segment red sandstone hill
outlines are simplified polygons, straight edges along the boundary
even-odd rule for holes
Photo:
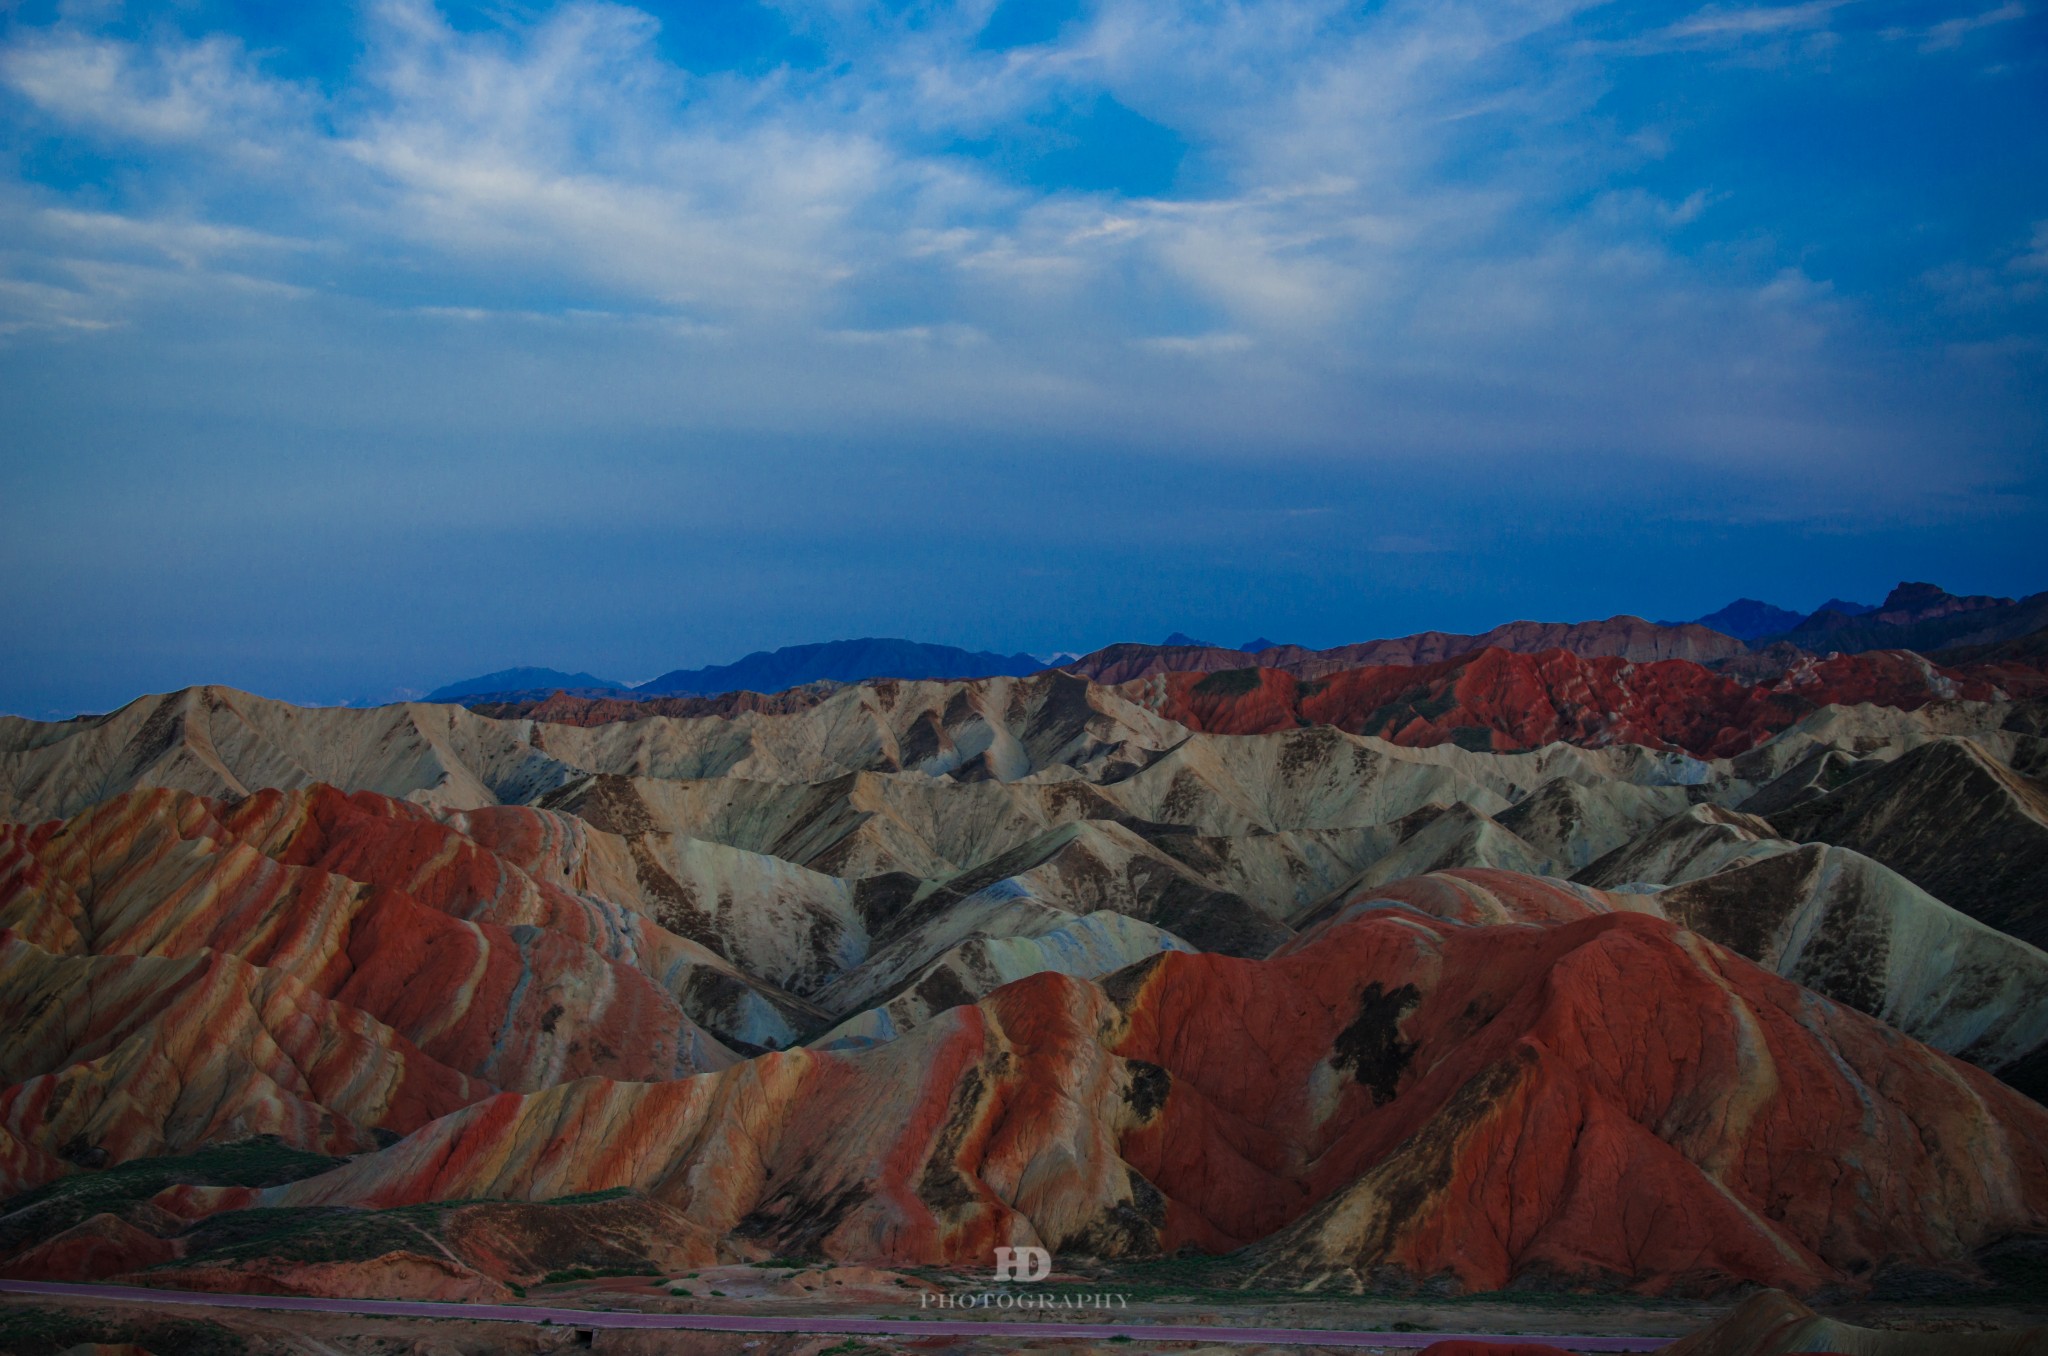
[[[1309,680],[1272,668],[1244,668],[1206,674],[1174,671],[1124,685],[1125,694],[1148,708],[1200,732],[1260,734],[1316,723],[1413,747],[1455,742],[1467,748],[1509,751],[1558,742],[1597,745],[1631,743],[1718,758],[1744,752],[1823,704],[1865,702],[1910,710],[1942,698],[1993,700],[2001,689],[1966,671],[1941,669],[1916,655],[1893,651],[1806,661],[1772,684],[1749,684],[1681,659],[1640,664],[1614,657],[1588,658],[1559,649],[1531,655],[1493,648],[1430,664],[1347,669]]]
[[[660,977],[707,955],[636,914],[570,892],[519,867],[554,864],[548,838],[568,826],[536,810],[497,808],[467,814],[474,838],[403,801],[318,787],[306,793],[261,792],[233,805],[171,790],[127,793],[69,821],[0,828],[0,1022],[12,1035],[0,1064],[4,1175],[17,1191],[62,1170],[64,1159],[87,1167],[253,1133],[279,1133],[299,1147],[342,1152],[370,1147],[376,1130],[400,1133],[503,1087],[537,1089],[573,1077],[671,1078],[729,1064],[736,1056],[692,1022]]]
[[[1662,920],[1629,912],[1477,927],[1396,907],[1361,909],[1324,925],[1264,961],[1172,952],[1095,984],[1052,973],[1018,981],[865,1054],[781,1051],[699,1078],[654,1084],[592,1079],[482,1102],[328,1174],[264,1191],[180,1192],[162,1202],[188,1214],[244,1204],[390,1206],[437,1199],[543,1199],[617,1186],[636,1188],[705,1229],[782,1250],[879,1263],[979,1263],[998,1245],[1040,1242],[1066,1255],[1137,1256],[1184,1248],[1231,1251],[1268,1279],[1360,1285],[1434,1278],[1477,1290],[1529,1279],[1707,1293],[1744,1280],[1800,1291],[1861,1283],[1896,1265],[1969,1268],[1972,1253],[2010,1235],[2048,1231],[2048,1111],[1984,1075]]]
[[[1976,939],[1979,927],[1837,847],[1798,848],[1725,807],[1791,786],[1874,849],[1904,851],[1890,826],[1960,820],[1960,833],[1921,835],[1912,860],[1982,875],[2019,820],[1978,815],[1999,769],[1909,752],[1932,735],[1968,734],[1986,758],[2038,767],[2038,707],[1951,702],[1917,712],[1837,709],[1740,761],[1553,745],[1533,755],[1391,747],[1303,721],[1318,701],[1353,697],[1417,743],[1482,729],[1488,740],[1631,737],[1714,746],[1833,693],[1908,703],[1977,692],[1974,675],[1906,656],[1814,661],[1776,684],[1708,674],[1687,662],[1488,652],[1417,669],[1298,677],[1246,669],[1176,687],[1177,678],[1132,685],[1215,703],[1189,720],[1274,722],[1272,737],[1201,735],[1128,698],[1062,673],[973,684],[871,683],[789,715],[613,723],[600,729],[493,720],[453,707],[305,711],[198,690],[60,728],[0,722],[0,785],[15,813],[73,817],[0,829],[0,1192],[64,1174],[74,1204],[139,1168],[150,1175],[119,1212],[78,1215],[34,1238],[18,1207],[0,1232],[0,1265],[131,1267],[170,1256],[180,1284],[383,1285],[322,1272],[332,1229],[411,1231],[415,1211],[389,1217],[314,1208],[501,1198],[489,1234],[525,1259],[498,1280],[572,1264],[627,1265],[659,1237],[688,1238],[690,1256],[763,1249],[846,1259],[980,1264],[997,1244],[1044,1242],[1071,1256],[1220,1252],[1219,1270],[1324,1284],[1517,1281],[1709,1290],[1743,1279],[1793,1287],[1857,1286],[1888,1267],[1968,1267],[1976,1250],[2007,1236],[2048,1233],[2048,1110],[1794,979],[2000,1068],[2024,1041],[1988,1061],[1978,1036],[2040,1028],[2034,961]],[[148,1164],[92,1176],[98,1165],[262,1134],[355,1159],[293,1186],[284,1177],[159,1177]],[[616,1241],[622,1261],[556,1245],[564,1194],[628,1187],[642,1194],[591,1227]],[[1661,895],[1584,888],[1491,872],[1394,881],[1438,865],[1528,861],[1534,870],[1598,864]],[[785,1024],[773,1042],[769,1007],[830,1008],[861,1040],[737,1059],[824,1028]],[[1163,941],[1164,930],[1216,952],[1115,968]],[[1083,969],[1070,952],[1096,914],[1103,946]],[[264,1229],[319,1224],[288,1257]],[[481,1285],[471,1276],[418,1272],[418,1285]],[[428,803],[308,784],[320,777]]]

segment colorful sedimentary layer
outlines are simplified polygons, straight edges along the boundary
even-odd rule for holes
[[[1736,1281],[1853,1288],[1889,1266],[1958,1268],[2004,1235],[2048,1230],[2048,1112],[2012,1091],[2048,1059],[2048,955],[1959,913],[1874,858],[1881,850],[1932,881],[2032,881],[2042,711],[1908,655],[1810,662],[1762,684],[1684,662],[1489,650],[1428,668],[1165,675],[1119,691],[1072,677],[863,684],[807,699],[577,727],[430,706],[318,712],[202,688],[60,727],[0,719],[0,797],[17,822],[0,836],[0,1174],[12,1188],[69,1177],[11,1215],[0,1264],[53,1271],[163,1265],[180,1284],[468,1294],[618,1247],[597,1265],[758,1250],[868,1262],[979,1264],[1006,1243],[1125,1258],[1194,1247],[1286,1284],[1561,1282],[1707,1291]],[[108,1209],[96,1168],[256,1135],[326,1155],[298,1174],[159,1177]],[[557,1229],[569,1196],[619,1187],[637,1192],[578,1241]],[[424,1209],[448,1224],[424,1250],[408,1230]]]
[[[1023,980],[859,1056],[794,1050],[693,1079],[650,1085],[591,1080],[480,1103],[334,1172],[260,1194],[265,1205],[381,1205],[476,1195],[537,1199],[614,1186],[637,1187],[709,1231],[839,1258],[901,1263],[980,1262],[997,1245],[1039,1242],[1071,1254],[1121,1255],[1256,1245],[1249,1257],[1270,1276],[1358,1284],[1398,1275],[1493,1289],[1520,1276],[1701,1291],[1743,1279],[1802,1291],[1863,1278],[1894,1262],[1965,1266],[1973,1250],[2010,1233],[2048,1228],[2048,1112],[1990,1078],[1653,916],[1616,912],[1543,925],[1473,926],[1385,907],[1334,920],[1265,962],[1171,952],[1098,985],[1050,973]]]
[[[1992,700],[1999,692],[1989,681],[1940,669],[1916,655],[1889,651],[1805,662],[1772,684],[1750,684],[1681,659],[1639,663],[1615,657],[1585,657],[1560,649],[1534,654],[1488,649],[1424,665],[1350,668],[1306,679],[1277,668],[1246,668],[1206,674],[1171,671],[1125,686],[1132,699],[1192,729],[1222,733],[1267,733],[1315,723],[1418,747],[1447,743],[1492,750],[1528,749],[1555,742],[1595,745],[1624,743],[1688,751],[1701,757],[1726,757],[1745,752],[1823,704],[1873,703],[1911,711],[1937,699]]]
[[[1976,740],[1951,738],[1928,743],[1823,795],[1777,813],[1773,821],[1790,837],[1850,846],[1886,864],[1953,906],[1989,924],[2038,945],[2048,946],[2048,786],[1998,761]]]
[[[1329,915],[1339,919],[1396,903],[1431,916],[1479,926],[1523,922],[1550,924],[1622,911],[1667,918],[1807,988],[1879,1019],[1915,1038],[1996,1074],[2035,1096],[2046,1089],[2032,1067],[2048,1057],[2048,954],[1951,909],[1880,864],[1846,849],[1772,841],[1770,853],[1667,889],[1609,892],[1570,882],[1493,869],[1457,869],[1358,888],[1331,906]]]
[[[277,1132],[301,1147],[348,1152],[371,1146],[374,1131],[403,1132],[502,1087],[535,1088],[582,1075],[667,1079],[729,1064],[735,1056],[696,1026],[658,977],[664,968],[706,956],[629,910],[536,879],[415,805],[319,788],[301,793],[260,792],[233,806],[170,790],[121,795],[70,821],[0,829],[0,958],[7,970],[4,1123],[19,1147],[16,1183],[40,1181],[70,1163],[115,1161],[244,1134]],[[576,832],[531,810],[481,812],[493,841],[515,842],[537,863],[548,835]]]
[[[56,955],[0,929],[0,1027],[9,1034],[0,1054],[0,1192],[11,1194],[70,1171],[270,1132],[312,1151],[343,1153],[375,1148],[380,1134],[401,1135],[495,1091],[490,1084],[452,1069],[352,1003],[327,998],[280,969],[254,966],[226,953],[203,949],[180,955]]]

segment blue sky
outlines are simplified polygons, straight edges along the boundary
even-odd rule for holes
[[[2010,595],[2048,587],[2048,9],[2033,0],[1757,4],[1092,2],[925,5],[717,0],[682,6],[65,2],[0,6],[0,622],[0,710],[61,714],[206,680],[312,701],[377,696],[522,662],[635,678],[784,644],[877,633],[1039,653],[1183,631],[1321,643],[1530,617],[1697,616],[1741,593],[1806,607],[1834,593],[1873,599],[1902,576]]]

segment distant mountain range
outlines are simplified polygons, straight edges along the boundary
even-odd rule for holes
[[[893,638],[864,638],[785,647],[774,651],[758,651],[730,664],[674,670],[636,686],[613,682],[585,673],[571,673],[544,667],[516,667],[453,683],[431,692],[425,700],[439,702],[545,697],[559,690],[582,696],[630,695],[634,697],[705,696],[740,691],[772,693],[815,682],[851,683],[873,678],[928,679],[961,679],[1024,675],[1044,670],[1048,665],[1030,654],[1003,655]]]
[[[1587,658],[1613,657],[1639,663],[1679,658],[1760,677],[1808,654],[1857,653],[1883,649],[1926,651],[2006,645],[2048,626],[2048,592],[2021,599],[1954,595],[1929,582],[1901,582],[1876,606],[1833,598],[1809,615],[1756,599],[1742,598],[1691,622],[1652,622],[1628,615],[1581,623],[1512,622],[1479,634],[1428,632],[1316,650],[1259,638],[1232,649],[1174,631],[1162,643],[1122,642],[1082,655],[999,654],[893,638],[843,640],[756,652],[730,664],[675,670],[631,687],[588,674],[532,666],[507,669],[439,687],[425,699],[434,702],[537,701],[558,691],[581,697],[700,697],[735,692],[777,693],[814,683],[853,683],[880,678],[927,680],[1022,676],[1060,666],[1099,682],[1120,683],[1169,672],[1215,673],[1263,666],[1311,679],[1350,668],[1435,663],[1490,648],[1530,655],[1559,649]]]
[[[1047,667],[1032,655],[1020,653],[1007,656],[892,638],[867,638],[794,646],[751,654],[733,664],[669,672],[633,690],[643,695],[708,695],[737,690],[771,692],[816,681],[852,682],[881,677],[907,679],[958,679],[1026,675]]]
[[[1788,642],[1806,651],[1854,653],[1883,648],[1928,651],[1953,646],[1989,645],[2018,638],[2048,625],[2048,593],[2038,593],[2019,600],[1986,596],[1956,596],[1930,583],[1906,582],[1895,587],[1879,607],[1854,613],[1831,605],[1767,640]]]
[[[513,692],[564,690],[583,695],[629,691],[628,686],[583,673],[569,673],[551,668],[526,666],[502,670],[450,684],[428,693],[424,700],[431,702],[454,702],[473,697]]]
[[[1717,611],[1696,619],[1694,623],[1747,642],[1786,631],[1797,625],[1804,619],[1803,614],[1755,599],[1741,598]],[[1659,625],[1679,625],[1684,623],[1664,622]]]
[[[1807,615],[1754,599],[1742,598],[1694,622],[1746,642],[1756,650],[1783,642],[1812,653],[1857,653],[1878,649],[1930,650],[1959,645],[1988,645],[2012,640],[2048,624],[2048,592],[2018,600],[1989,596],[1957,596],[1927,582],[1901,582],[1877,605],[1832,598]]]

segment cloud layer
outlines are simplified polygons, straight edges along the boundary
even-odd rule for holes
[[[326,29],[262,30],[227,9],[95,6],[17,9],[0,30],[0,398],[22,437],[1,454],[16,574],[75,579],[90,522],[133,516],[180,576],[194,556],[165,518],[258,540],[295,516],[363,532],[575,526],[601,555],[641,530],[742,522],[800,557],[807,485],[845,482],[835,509],[878,519],[915,510],[929,536],[995,517],[1029,520],[1064,549],[1078,498],[1198,464],[1212,489],[1263,466],[1343,499],[1362,483],[1431,484],[1454,502],[1434,531],[1482,539],[1474,480],[1511,466],[1645,492],[1653,518],[1893,530],[2036,514],[2042,443],[2048,162],[2042,20],[2021,2],[1970,12],[1881,0],[1697,7],[1542,0],[1327,3],[860,4],[561,5],[518,17],[387,0]],[[1043,479],[935,475],[937,465],[1014,455]],[[648,665],[726,658],[649,639]],[[895,500],[900,478],[950,484],[950,498]],[[960,635],[1010,648],[1095,637]],[[1358,541],[1428,536],[1384,522],[1354,529]],[[748,457],[771,459],[795,479],[747,475]],[[1315,535],[1275,525],[1269,553]],[[733,613],[711,634],[753,637]]]

